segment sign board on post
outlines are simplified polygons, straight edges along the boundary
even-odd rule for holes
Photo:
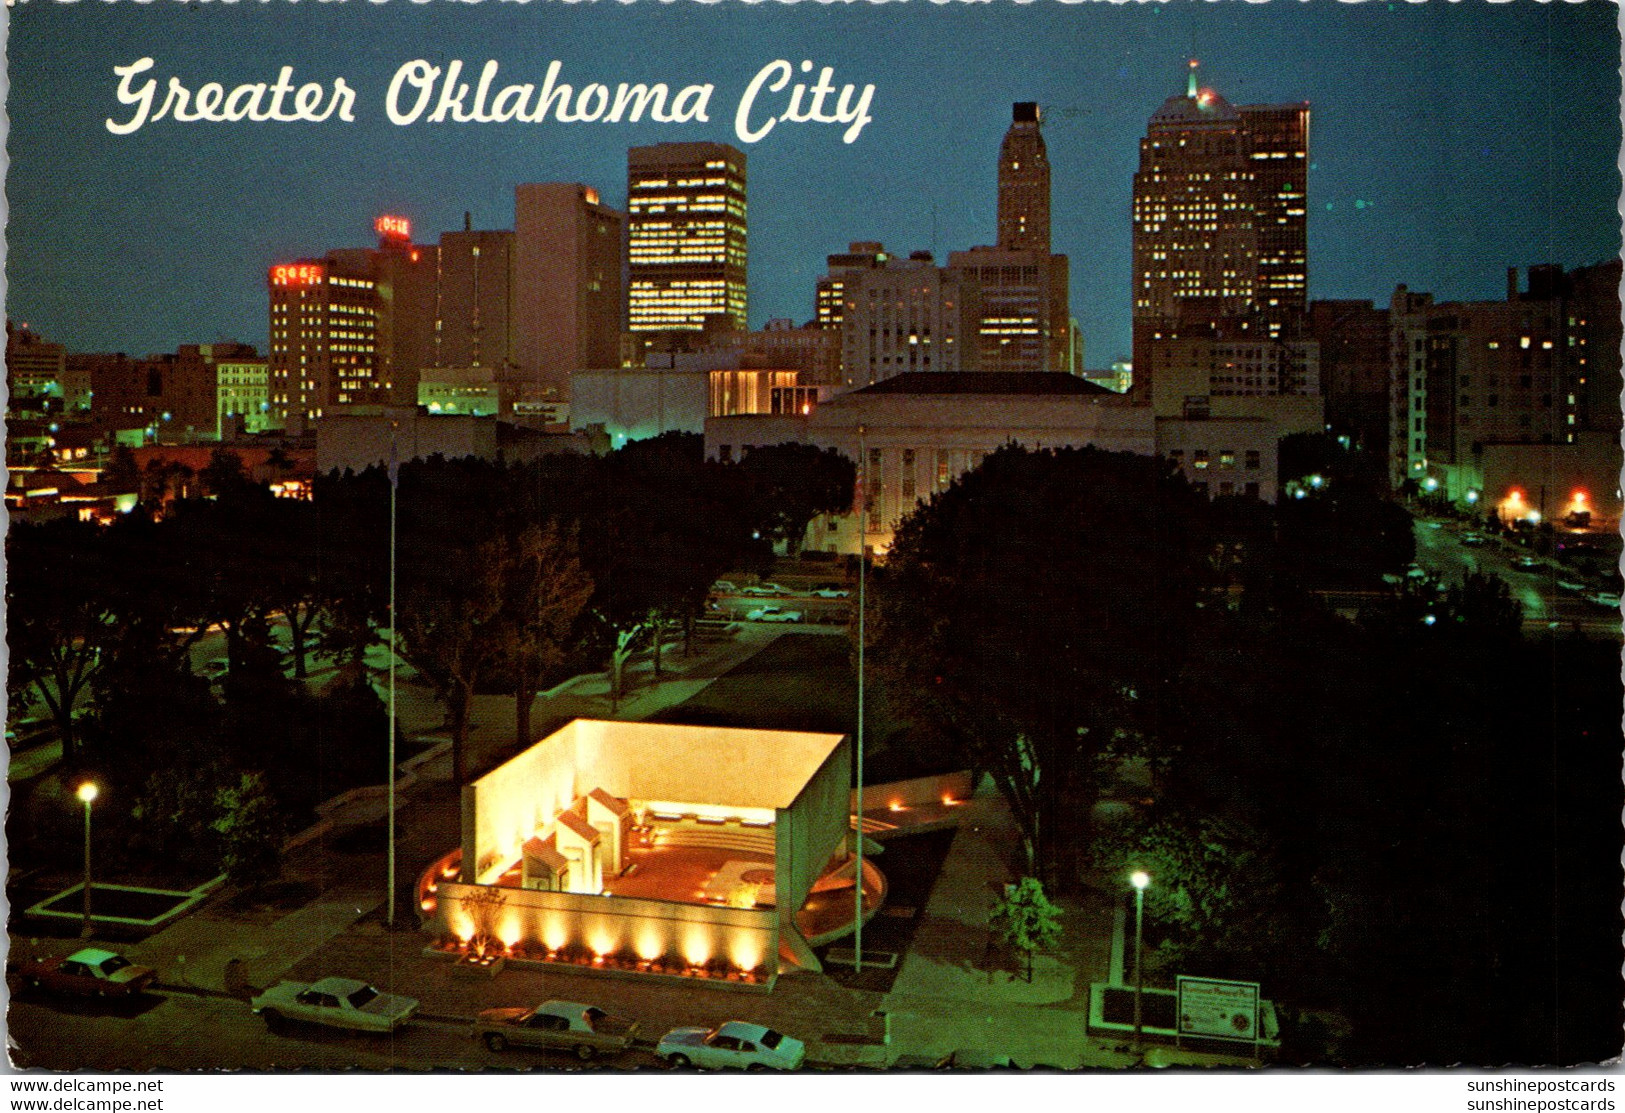
[[[1178,1035],[1234,1040],[1256,1043],[1258,1039],[1259,1005],[1259,985],[1255,983],[1179,975],[1177,981]]]

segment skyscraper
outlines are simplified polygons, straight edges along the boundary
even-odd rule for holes
[[[621,270],[622,214],[602,204],[597,189],[574,183],[534,183],[516,187],[513,270],[514,306],[514,360],[521,380],[539,386],[543,397],[568,400],[570,375],[577,370],[617,366],[622,325]]]
[[[999,248],[1014,250],[1031,250],[1048,253],[1050,249],[1050,169],[1046,150],[1040,129],[1041,117],[1039,106],[1032,102],[1018,102],[1013,105],[1012,122],[1003,139],[999,153],[997,215]]]
[[[972,343],[975,353],[961,353],[961,362],[985,372],[1069,372],[1073,370],[1068,258],[1050,252],[1050,167],[1040,129],[1040,111],[1033,101],[1013,104],[1012,122],[1000,145],[997,179],[997,244],[950,253],[948,266],[958,278],[966,301],[975,300],[980,316]]]
[[[746,280],[747,256],[746,155],[729,145],[705,142],[683,142],[631,148],[628,159],[628,329],[633,332],[703,330],[710,320],[741,331],[747,328]]]
[[[267,272],[270,308],[269,407],[275,419],[316,418],[332,406],[386,404],[415,397],[417,372],[430,358],[436,253],[411,244],[409,224],[402,217],[384,216],[377,219],[378,249],[334,249],[321,258],[272,265]]]
[[[1133,187],[1133,294],[1135,395],[1146,397],[1156,375],[1156,340],[1194,332],[1230,341],[1291,339],[1302,334],[1307,310],[1307,239],[1308,103],[1234,106],[1212,90],[1199,87],[1193,61],[1185,94],[1170,97],[1150,118]]]

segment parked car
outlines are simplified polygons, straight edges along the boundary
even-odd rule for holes
[[[1592,603],[1607,608],[1617,610],[1621,604],[1621,597],[1619,593],[1607,591],[1598,591],[1586,594],[1583,598]]]
[[[756,596],[778,596],[790,594],[787,589],[775,583],[769,582],[765,582],[755,585],[749,585],[738,590],[740,594]]]
[[[826,584],[814,589],[811,594],[820,598],[831,599],[838,599],[850,597],[850,591],[833,584]]]
[[[1475,533],[1464,533],[1461,538],[1461,544],[1470,547],[1478,547],[1485,544],[1486,540],[1483,535]]]
[[[274,1032],[282,1030],[290,1020],[358,1031],[385,1033],[394,1031],[418,1010],[418,1001],[408,997],[383,993],[365,982],[341,977],[328,977],[311,984],[284,981],[251,999],[251,1010],[265,1019],[268,1029]]]
[[[771,622],[788,622],[793,623],[801,621],[802,615],[800,611],[786,610],[776,605],[769,605],[749,611],[745,618],[750,621]]]
[[[510,1047],[569,1050],[580,1060],[589,1061],[599,1054],[623,1052],[630,1046],[640,1027],[636,1021],[612,1015],[595,1006],[552,1000],[531,1008],[495,1008],[479,1011],[472,1034],[494,1052],[501,1052]]]
[[[731,581],[723,580],[718,580],[713,583],[711,590],[716,593],[737,593],[739,589]]]
[[[142,993],[155,979],[155,970],[137,965],[118,953],[96,948],[86,948],[65,957],[37,958],[18,967],[18,975],[27,985],[59,993],[89,996],[127,997]]]
[[[1519,557],[1515,562],[1516,566],[1521,569],[1534,569],[1541,566],[1541,561],[1537,558],[1531,555],[1526,554]]]
[[[693,1066],[710,1069],[763,1069],[796,1070],[805,1062],[805,1047],[802,1042],[769,1028],[747,1022],[728,1021],[713,1029],[695,1027],[674,1029],[661,1038],[655,1053],[675,1068]]]
[[[1585,584],[1576,581],[1560,578],[1557,582],[1557,587],[1562,590],[1574,593],[1583,593],[1585,590]]]

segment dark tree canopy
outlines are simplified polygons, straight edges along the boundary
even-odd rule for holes
[[[835,449],[822,449],[808,444],[786,443],[748,449],[739,465],[752,491],[753,517],[762,524],[761,532],[776,542],[783,543],[791,554],[798,552],[808,524],[819,514],[843,514],[851,509],[856,476],[855,464]]]
[[[1028,450],[1010,445],[992,455],[900,525],[886,567],[875,577],[873,636],[874,659],[914,708],[961,743],[971,761],[993,773],[1021,825],[1031,870],[1044,877],[1074,857],[1098,783],[1098,758],[1155,729],[1167,679],[1183,648],[1183,627],[1209,574],[1208,505],[1162,460],[1090,449]]]

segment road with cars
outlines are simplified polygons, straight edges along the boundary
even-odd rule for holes
[[[580,1065],[569,1052],[491,1051],[473,1035],[473,1017],[417,1016],[390,1034],[364,1034],[306,1025],[293,1026],[274,1036],[243,1000],[170,988],[157,990],[129,1002],[64,998],[26,989],[12,997],[8,1025],[18,1066],[78,1071],[184,1071],[227,1068],[254,1070],[299,1069],[391,1071],[395,1070],[567,1068]],[[663,1067],[653,1051],[658,1032],[621,1054],[598,1060],[599,1065],[621,1069]]]
[[[1613,586],[1588,580],[1567,566],[1546,558],[1534,557],[1529,549],[1513,546],[1458,523],[1429,519],[1415,522],[1416,564],[1448,586],[1459,585],[1469,572],[1495,574],[1507,583],[1515,601],[1523,608],[1525,633],[1539,631],[1576,632],[1593,637],[1619,637],[1622,631],[1620,610],[1585,598],[1609,590],[1618,591],[1617,576]]]

